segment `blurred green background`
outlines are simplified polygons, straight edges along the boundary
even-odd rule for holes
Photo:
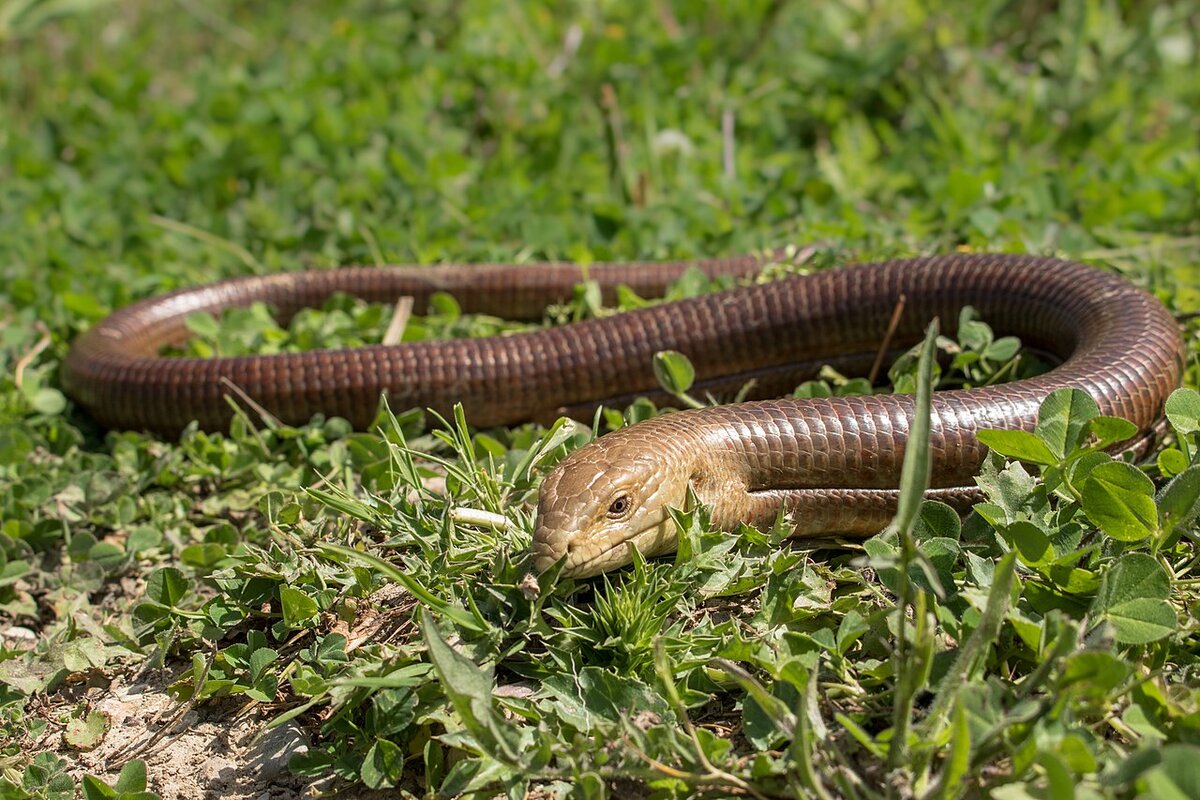
[[[794,240],[857,257],[967,247],[1130,259],[1159,277],[1193,263],[1200,216],[1199,78],[1196,4],[1015,0],[980,2],[677,2],[536,4],[505,0],[406,3],[128,2],[6,0],[0,7],[0,295],[25,322],[30,307],[61,336],[137,296],[234,273],[349,263],[541,258],[604,259],[718,254]]]

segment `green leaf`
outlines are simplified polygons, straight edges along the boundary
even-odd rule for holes
[[[1149,797],[1165,799],[1171,798],[1187,798],[1192,800],[1200,796],[1200,747],[1190,744],[1169,744],[1161,750],[1160,763],[1143,774],[1137,782],[1146,788]]]
[[[272,524],[281,525],[290,525],[296,523],[300,517],[300,506],[294,502],[289,502],[287,497],[280,491],[270,491],[259,500],[258,508]]]
[[[1016,356],[1020,349],[1021,343],[1019,338],[1010,336],[1006,336],[995,340],[992,344],[987,347],[984,354],[988,359],[998,362],[1007,362]]]
[[[1170,594],[1170,578],[1159,562],[1151,556],[1143,553],[1130,553],[1121,557],[1113,568],[1103,575],[1100,589],[1092,605],[1092,615],[1112,622],[1117,640],[1126,644],[1143,644],[1155,641],[1173,633],[1177,624],[1175,612],[1167,600]]]
[[[1084,430],[1084,440],[1092,439],[1091,447],[1105,449],[1115,444],[1126,441],[1138,434],[1138,427],[1133,423],[1120,417],[1100,416],[1090,419]]]
[[[982,509],[980,513],[990,520],[994,518],[1000,519],[1003,523],[1024,517],[1036,496],[1037,484],[1035,479],[1019,461],[1004,463],[1001,457],[993,455],[988,458],[976,480],[977,485],[984,490],[991,503],[986,504],[986,514]]]
[[[123,548],[111,542],[98,542],[90,548],[87,554],[87,559],[95,562],[108,571],[116,570],[124,563],[126,554]]]
[[[914,540],[923,541],[935,538],[942,538],[957,541],[961,533],[961,520],[957,512],[950,506],[938,501],[926,500],[921,505],[913,530]]]
[[[1173,633],[1177,624],[1176,615],[1170,604],[1165,601],[1148,598],[1135,598],[1108,608],[1105,615],[1114,625],[1117,640],[1127,644],[1144,644],[1158,640]]]
[[[422,607],[420,616],[423,635],[428,652],[444,692],[468,730],[483,743],[492,745],[496,750],[492,755],[515,765],[520,762],[510,734],[512,730],[502,727],[507,724],[497,720],[491,701],[493,685],[493,668],[479,666],[447,644],[429,611]]]
[[[1084,453],[1070,462],[1067,472],[1067,477],[1071,485],[1081,488],[1096,466],[1111,463],[1115,460],[1105,452],[1093,450]]]
[[[140,642],[144,643],[156,633],[169,627],[171,623],[172,617],[170,610],[156,603],[149,602],[137,604],[132,613],[132,619],[135,635]]]
[[[348,660],[346,649],[348,641],[345,635],[338,633],[330,633],[317,641],[315,645],[315,660],[322,662],[344,662]]]
[[[0,426],[0,465],[8,466],[22,462],[33,448],[33,442],[25,433],[13,426]]]
[[[483,757],[479,758],[465,758],[456,762],[446,775],[439,789],[439,797],[456,798],[462,796],[477,796],[483,793],[483,789],[505,778],[510,772],[510,768],[492,758]]]
[[[96,297],[90,294],[75,292],[65,292],[61,295],[64,307],[77,314],[91,320],[99,320],[111,309],[99,302]],[[29,3],[19,4],[29,7]],[[76,8],[81,7],[76,4]]]
[[[1084,736],[1077,734],[1066,734],[1059,742],[1057,748],[1058,754],[1069,768],[1077,773],[1091,773],[1097,771],[1099,765]]]
[[[114,786],[118,793],[129,793],[144,792],[147,786],[146,765],[144,760],[138,759],[129,762],[123,767]]]
[[[220,545],[212,543],[205,543],[186,546],[180,553],[180,561],[191,566],[208,569],[222,561],[227,555],[225,548]]]
[[[1049,800],[1076,800],[1075,790],[1076,781],[1060,757],[1048,750],[1043,750],[1038,754],[1037,761],[1044,771],[1046,776]]]
[[[92,711],[82,719],[75,718],[68,721],[64,733],[64,740],[68,746],[76,750],[85,751],[91,750],[98,746],[103,740],[108,728],[109,720],[107,715],[98,711]]]
[[[1122,722],[1145,741],[1163,741],[1167,739],[1167,735],[1154,718],[1148,716],[1146,708],[1135,701],[1127,707],[1121,716]]]
[[[118,797],[118,792],[110,787],[99,778],[91,775],[85,775],[82,782],[83,794],[85,800],[113,800]],[[32,797],[32,795],[21,795],[24,797]]]
[[[1172,425],[1180,435],[1189,435],[1200,431],[1200,392],[1190,388],[1181,388],[1174,391],[1169,397],[1165,405],[1165,414]]]
[[[162,543],[164,537],[161,531],[148,525],[135,527],[128,535],[125,542],[125,548],[128,553],[137,553],[157,547]]]
[[[836,394],[841,397],[852,396],[863,396],[872,394],[873,388],[870,382],[864,378],[855,378],[849,380],[837,387]]]
[[[1174,478],[1163,488],[1158,497],[1158,514],[1159,524],[1165,535],[1170,535],[1177,527],[1189,524],[1200,514],[1200,465],[1195,465],[1183,471]]]
[[[687,357],[677,351],[667,350],[657,352],[653,359],[653,370],[660,385],[669,393],[676,396],[684,394],[690,389],[694,381],[695,375],[694,367]]]
[[[1038,566],[1054,560],[1055,554],[1049,536],[1032,522],[1022,520],[1015,522],[1007,527],[1006,534],[1012,541],[1022,562],[1029,566]]]
[[[163,567],[152,572],[147,580],[146,595],[152,600],[164,606],[172,607],[176,606],[186,593],[189,583],[187,579],[180,570],[172,567]]]
[[[400,780],[403,774],[404,756],[402,749],[389,740],[381,738],[377,740],[368,751],[360,769],[360,775],[364,783],[371,789],[393,788]]]
[[[1157,465],[1161,473],[1166,477],[1172,477],[1181,473],[1186,470],[1189,464],[1187,456],[1183,452],[1176,448],[1169,448],[1160,452],[1157,458]]]
[[[315,600],[305,593],[287,585],[279,587],[280,598],[285,626],[289,628],[298,628],[305,627],[317,616],[318,606]]]
[[[267,647],[261,647],[254,650],[249,659],[249,671],[251,682],[257,682],[262,675],[264,670],[273,662],[277,659],[278,654],[274,649]]]
[[[540,684],[543,691],[553,698],[555,713],[558,718],[584,732],[602,734],[614,734],[621,730],[622,725],[634,712],[649,711],[662,720],[669,719],[671,712],[664,699],[649,686],[637,678],[618,675],[595,666],[585,666],[575,674],[559,673],[547,676]]]
[[[794,391],[792,397],[799,399],[832,397],[834,393],[833,390],[828,383],[822,380],[810,380],[801,383]]]
[[[1135,542],[1154,535],[1158,529],[1158,513],[1154,501],[1154,483],[1137,468],[1124,462],[1111,462],[1095,466],[1081,488],[1083,511],[1093,523],[1112,538],[1122,541]]]
[[[837,631],[835,640],[837,653],[844,656],[857,641],[871,629],[862,615],[857,610],[851,609],[842,618]]]
[[[1023,430],[980,430],[977,435],[979,441],[997,453],[1006,457],[1041,465],[1051,465],[1057,463],[1058,458],[1038,436]]]
[[[185,316],[185,326],[195,336],[211,340],[215,339],[221,334],[221,325],[212,314],[205,312],[193,312]]]
[[[1035,433],[1060,461],[1081,442],[1085,428],[1089,422],[1099,415],[1099,408],[1095,400],[1086,392],[1076,389],[1060,389],[1051,393],[1040,405]]]
[[[48,387],[42,387],[37,389],[29,399],[31,407],[37,412],[48,416],[59,415],[66,407],[66,398],[59,390]]]
[[[39,800],[71,800],[74,796],[75,785],[70,775],[66,772],[67,766],[66,761],[48,750],[37,754],[25,768],[22,778],[22,788],[35,793]]]
[[[1123,683],[1129,675],[1131,667],[1126,661],[1108,652],[1096,651],[1080,651],[1069,656],[1065,659],[1058,681],[1059,689],[1068,689],[1097,697],[1102,697]]]
[[[445,318],[449,321],[455,321],[461,318],[462,314],[461,307],[456,298],[452,295],[443,291],[436,291],[430,297],[429,302],[430,312],[437,315]]]

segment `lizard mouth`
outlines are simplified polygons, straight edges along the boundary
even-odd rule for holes
[[[673,525],[669,524],[669,518],[651,521],[646,527],[618,541],[613,542],[595,551],[580,553],[581,557],[572,558],[572,552],[568,550],[566,563],[559,577],[581,578],[592,577],[601,573],[626,565],[632,561],[634,546],[645,557],[649,558],[670,551],[677,535]]]

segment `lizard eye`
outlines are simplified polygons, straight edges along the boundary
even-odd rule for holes
[[[631,501],[628,495],[620,495],[613,500],[608,508],[607,513],[610,518],[619,518],[625,515],[630,509],[632,505]]]

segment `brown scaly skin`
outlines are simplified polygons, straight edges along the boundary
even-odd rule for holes
[[[543,572],[564,557],[563,577],[587,577],[627,564],[634,546],[647,558],[674,550],[677,535],[666,508],[683,508],[689,483],[699,501],[711,507],[713,527],[734,532],[742,524],[766,529],[785,511],[794,536],[869,536],[883,529],[895,513],[903,454],[914,409],[911,395],[775,400],[669,414],[602,437],[567,457],[544,481],[533,542],[534,566]],[[1153,441],[1165,398],[1180,380],[1184,356],[1179,332],[1168,313],[1151,297],[1111,276],[1079,265],[1062,265],[1041,283],[1003,294],[1004,283],[995,289],[985,315],[1063,360],[1063,364],[1036,378],[998,386],[935,393],[932,404],[932,476],[928,495],[964,512],[983,498],[972,480],[987,453],[975,434],[986,428],[1034,428],[1040,403],[1055,389],[1080,388],[1096,398],[1102,414],[1126,417],[1138,426],[1139,436],[1121,447],[1140,455]],[[938,313],[936,297],[957,291],[956,282],[935,278],[932,286],[910,285],[908,303],[926,307],[918,320]],[[982,306],[990,299],[986,291],[973,298],[968,285],[961,301]],[[929,265],[919,262],[909,267],[916,272]],[[1004,268],[1021,261],[1001,259]]]
[[[631,563],[633,547],[647,558],[675,551],[678,533],[667,509],[684,509],[690,485],[696,501],[710,508],[713,527],[734,532],[742,524],[766,529],[775,523],[781,510],[788,514],[793,536],[868,536],[881,530],[895,513],[898,491],[882,488],[774,487],[755,471],[736,434],[740,415],[772,412],[781,404],[767,402],[720,409],[678,412],[646,421],[602,437],[572,453],[547,476],[541,487],[533,546],[534,567],[542,573],[565,556],[562,577],[590,577]],[[964,512],[982,497],[973,487],[934,487],[927,494]],[[787,457],[798,462],[810,459],[797,450],[808,447],[812,440],[796,439]]]
[[[1000,386],[936,393],[933,403],[931,495],[964,510],[978,496],[971,483],[987,452],[975,435],[984,428],[1033,429],[1039,404],[1055,389],[1078,388],[1092,395],[1103,414],[1130,419],[1147,442],[1182,374],[1184,354],[1180,331],[1161,302],[1116,276],[1081,264],[1023,255],[957,254],[861,265],[740,288],[597,319],[508,336],[233,358],[193,359],[160,357],[159,348],[187,337],[186,315],[267,301],[285,318],[339,290],[381,303],[410,295],[420,310],[436,290],[453,292],[465,311],[535,319],[548,304],[566,299],[585,272],[574,264],[490,265],[330,270],[237,279],[146,300],[115,313],[75,341],[63,365],[63,386],[100,424],[175,434],[195,419],[204,429],[225,429],[233,412],[226,397],[242,398],[252,415],[263,409],[287,423],[301,425],[317,413],[347,417],[357,428],[370,425],[383,392],[394,408],[432,408],[445,415],[460,402],[470,422],[483,427],[568,415],[588,421],[598,404],[618,406],[644,394],[662,400],[652,366],[655,351],[670,349],[684,352],[696,367],[698,392],[733,393],[749,379],[757,381],[755,397],[778,397],[828,364],[846,373],[868,369],[901,295],[907,298],[892,344],[899,349],[915,343],[934,316],[950,336],[963,305],[973,305],[998,334],[1011,334],[1062,362],[1045,375]],[[650,556],[676,545],[666,509],[684,504],[689,483],[722,529],[769,525],[787,511],[798,535],[870,535],[891,518],[913,409],[911,396],[870,397],[767,400],[665,415],[601,438],[567,458],[544,482],[534,540],[535,565],[543,570],[565,556],[565,576],[589,575],[627,563],[633,545]],[[610,301],[621,283],[648,297],[690,268],[747,279],[758,273],[764,258],[748,256],[720,260],[592,265],[586,272]]]

